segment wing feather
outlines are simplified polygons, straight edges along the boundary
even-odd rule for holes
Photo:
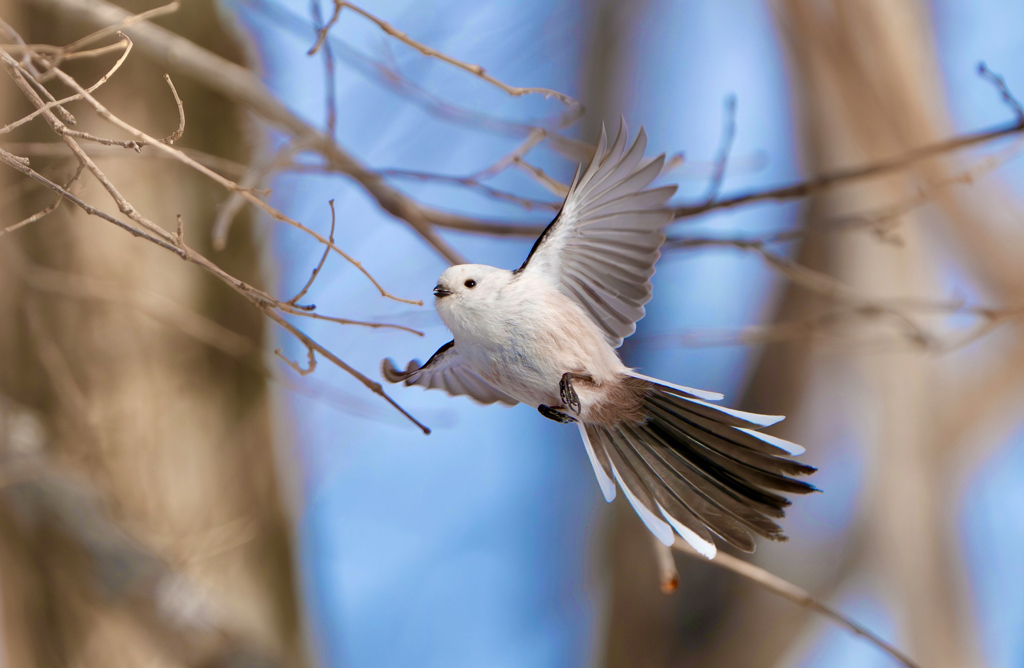
[[[482,404],[491,404],[498,402],[511,406],[519,402],[494,387],[470,369],[452,341],[439,348],[424,365],[420,366],[413,360],[404,372],[398,370],[390,359],[382,360],[382,372],[386,380],[392,383],[402,382],[407,386],[417,385],[429,389],[440,389],[454,396],[465,395]]]
[[[610,345],[617,347],[635,330],[635,323],[645,314],[644,305],[652,298],[650,280],[665,237],[663,229],[672,221],[672,213],[663,207],[675,190],[674,186],[644,190],[663,168],[664,155],[645,163],[643,159],[648,137],[642,128],[633,144],[627,147],[627,128],[621,120],[619,130],[610,146],[603,127],[594,158],[585,172],[578,171],[561,211],[536,242],[526,261],[516,272],[542,276],[582,307],[601,329]]]

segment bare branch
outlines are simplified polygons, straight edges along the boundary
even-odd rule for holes
[[[552,193],[564,199],[567,196],[569,188],[564,184],[551,177],[540,168],[529,163],[524,159],[516,155],[513,159],[514,164],[532,177],[539,183]]]
[[[85,165],[107,191],[117,204],[119,211],[146,229],[152,234],[166,239],[170,237],[168,233],[150,220],[144,217],[128,202],[114,185],[81,148],[74,138],[69,136],[67,127],[49,110],[44,110],[43,115],[54,131],[65,143],[79,161]],[[23,68],[6,52],[0,50],[0,60],[16,83],[32,104],[41,109],[46,105],[23,74]],[[69,80],[73,82],[73,88],[88,99],[93,99],[89,93],[70,77],[65,77],[65,83]],[[52,72],[60,72],[55,68]]]
[[[264,303],[261,307],[265,314],[301,341],[304,345],[314,350],[357,379],[366,387],[383,398],[407,418],[422,430],[424,434],[430,434],[431,430],[417,420],[385,393],[381,384],[367,377],[346,363],[286,320],[282,316]]]
[[[336,100],[336,92],[334,68],[334,58],[331,48],[330,42],[325,39],[322,44],[325,64],[325,94],[326,126],[328,134],[332,137],[336,136],[336,123],[337,119]],[[318,33],[322,30],[326,31],[327,27],[323,23],[318,0],[312,0],[311,5],[315,27]]]
[[[295,371],[302,376],[306,376],[312,373],[316,369],[317,362],[313,348],[307,347],[308,361],[308,366],[304,370],[297,362],[290,359],[283,354],[280,348],[274,350],[275,354],[286,363]]]
[[[704,200],[709,205],[716,200],[721,188],[736,132],[736,109],[737,101],[735,95],[730,95],[725,102],[725,106],[722,138],[710,184]]]
[[[323,254],[317,265],[313,270],[310,277],[300,291],[291,299],[286,301],[285,303],[307,311],[315,310],[315,306],[301,306],[297,303],[309,290],[322,269],[330,251],[330,246],[326,246]],[[336,216],[333,198],[329,202],[331,213],[331,224],[329,236],[329,242],[333,243],[334,239]]]
[[[246,166],[228,159],[190,148],[178,147],[182,152],[199,163],[232,178],[241,178],[246,172]],[[48,158],[67,158],[66,146],[59,142],[33,142],[17,143],[13,142],[1,144],[9,153]],[[107,158],[111,157],[168,160],[178,161],[174,157],[157,152],[150,151],[139,154],[133,152],[129,153],[98,145],[82,146],[86,153],[95,158]]]
[[[63,104],[81,99],[77,94],[62,99],[49,102],[29,114],[10,124],[0,128],[0,134],[5,134],[53,108]],[[128,57],[132,47],[131,41],[126,39],[119,42],[111,47],[124,48],[123,52],[111,69],[87,90],[92,93],[105,83],[118,70]],[[1,46],[0,50],[4,50]]]
[[[898,649],[869,630],[811,596],[807,591],[755,565],[719,551],[715,558],[710,560],[710,564],[735,573],[780,596],[830,619],[872,643],[908,668],[920,668],[915,662]],[[704,562],[709,562],[706,558],[699,554],[681,539],[677,537],[673,547],[686,555]]]
[[[310,235],[343,257],[367,277],[384,297],[404,303],[422,306],[422,301],[400,298],[387,291],[369,272],[363,265],[320,234],[271,207],[248,190],[241,187],[200,164],[175,148],[160,142],[143,132],[126,123],[114,115],[79,85],[75,80],[55,67],[52,71],[64,83],[79,92],[87,102],[93,106],[98,115],[157,149],[176,157],[180,161],[199,171],[227,189],[239,193],[248,200],[258,206],[274,218],[292,226]],[[120,197],[119,208],[137,222],[144,221],[130,205]],[[100,172],[101,182],[110,183]],[[108,190],[116,193],[111,184]],[[0,52],[0,57],[7,55]],[[87,156],[82,155],[90,163]]]
[[[165,249],[171,251],[185,259],[184,252],[176,246],[135,227],[123,222],[88,204],[62,187],[39,174],[23,163],[16,157],[0,148],[0,161],[12,167],[30,178],[60,194],[66,199],[77,205],[90,215],[94,215],[120,227],[134,236],[143,238]]]
[[[554,98],[569,106],[583,106],[578,102],[566,95],[554,90],[544,88],[518,87],[510,86],[491,76],[479,65],[465,63],[412,39],[406,34],[396,29],[384,21],[355,5],[344,0],[335,0],[335,9],[331,18],[325,26],[319,30],[316,42],[307,55],[314,55],[324,44],[329,30],[339,19],[342,9],[347,7],[374,23],[387,34],[415,49],[427,57],[435,58],[468,72],[496,86],[512,96],[521,96],[529,94],[540,94],[546,97]]]
[[[709,211],[730,208],[754,202],[775,200],[780,201],[802,198],[842,185],[862,179],[881,176],[901,171],[922,160],[955,151],[967,147],[986,143],[996,139],[1022,133],[1024,129],[1024,117],[1015,123],[987,130],[955,137],[910,151],[894,158],[855,168],[828,173],[796,184],[772,189],[746,193],[703,204],[677,206],[673,210],[676,219],[692,217]]]
[[[162,140],[163,143],[170,145],[182,137],[185,129],[185,116],[182,102],[177,92],[169,75],[164,73],[164,78],[168,85],[172,93],[177,107],[179,118],[179,126],[172,134]]]
[[[451,263],[460,263],[465,261],[432,227],[444,223],[454,228],[460,225],[479,226],[478,220],[422,207],[385,183],[381,177],[367,168],[340,147],[335,141],[298,117],[273,95],[253,72],[200,47],[192,42],[158,26],[143,21],[127,29],[141,48],[167,69],[184,73],[246,107],[273,124],[284,127],[295,136],[305,139],[326,158],[332,170],[348,175],[360,184],[384,210],[404,221]],[[34,4],[101,26],[120,23],[131,16],[128,12],[103,0],[31,0]]]
[[[295,155],[309,147],[305,142],[297,140],[288,143],[269,159],[252,164],[241,176],[238,185],[240,190],[232,192],[220,206],[211,231],[213,248],[217,250],[222,250],[226,247],[229,232],[234,219],[249,200],[244,197],[241,190],[248,190],[257,186],[262,182],[274,171],[286,167]]]
[[[987,68],[984,62],[980,62],[978,68],[979,75],[988,80],[995,86],[1000,93],[1003,99],[1014,111],[1019,121],[1024,122],[1024,109],[1016,98],[1011,93],[1002,76],[996,74]]]
[[[63,200],[63,194],[58,192],[54,202],[42,210],[23,220],[0,231],[0,237],[33,223],[43,218],[55,210]],[[78,180],[82,173],[84,166],[80,165],[74,175],[63,187],[64,191],[68,189]]]
[[[308,348],[312,348],[361,382],[366,387],[383,398],[428,435],[429,430],[384,392],[381,384],[370,379],[343,361],[286,320],[274,309],[283,305],[265,293],[229,275],[200,254],[187,247],[181,247],[121,221],[93,207],[60,186],[40,175],[6,151],[0,149],[0,161],[59,193],[91,215],[95,215],[122,228],[135,236],[140,237],[176,254],[184,260],[202,267],[234,289],[263,311],[266,315],[302,341]]]
[[[461,177],[399,169],[384,169],[379,172],[383,176],[413,179],[423,181],[436,181],[456,184],[473,190],[477,190],[491,198],[516,204],[527,210],[539,209],[556,211],[561,207],[561,202],[548,202],[526,198],[483,184],[473,176]],[[525,226],[517,226],[517,231],[525,231],[531,229]],[[538,233],[544,228],[536,228]]]
[[[119,20],[108,25],[88,35],[57,51],[58,54],[69,54],[77,52],[84,46],[100,40],[109,35],[118,33],[124,29],[136,24],[148,21],[153,18],[174,13],[181,7],[178,0],[174,1],[165,5],[133,15],[126,15]],[[60,56],[51,64],[56,67],[60,62]]]

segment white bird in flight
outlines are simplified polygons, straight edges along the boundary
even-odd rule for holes
[[[444,390],[451,395],[467,395],[480,403],[529,404],[550,420],[577,425],[606,501],[615,499],[616,482],[647,527],[663,544],[672,545],[676,534],[709,559],[717,553],[713,533],[742,551],[754,551],[753,533],[775,540],[786,540],[777,520],[790,502],[778,492],[807,493],[817,489],[790,476],[812,474],[816,469],[783,457],[805,452],[799,445],[756,431],[784,419],[729,409],[709,403],[724,398],[721,394],[693,389],[643,375],[623,364],[616,350],[634,330],[653,291],[650,281],[672,213],[664,207],[676,186],[644,190],[661,171],[665,156],[643,163],[646,135],[642,128],[628,151],[624,121],[610,148],[603,128],[594,158],[585,173],[579,168],[560,212],[537,240],[522,266],[513,271],[469,263],[445,269],[434,290],[436,310],[454,337],[421,366],[414,360],[402,373],[387,359],[381,366],[387,381]]]

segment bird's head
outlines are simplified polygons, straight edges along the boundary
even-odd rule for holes
[[[434,290],[436,308],[442,319],[453,331],[457,320],[472,317],[473,312],[486,310],[495,300],[501,290],[509,284],[513,277],[513,272],[485,265],[465,264],[450,267],[442,273]]]

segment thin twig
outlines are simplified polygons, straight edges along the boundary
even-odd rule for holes
[[[568,96],[552,89],[529,87],[516,87],[510,86],[491,76],[480,65],[465,63],[412,39],[408,35],[352,3],[341,0],[335,0],[335,9],[331,18],[325,26],[319,30],[316,42],[307,54],[314,55],[323,45],[330,29],[339,19],[342,9],[347,7],[374,23],[387,34],[415,49],[426,56],[438,59],[481,78],[515,97],[531,94],[540,94],[546,97],[552,97],[569,106],[581,106],[579,102]]]
[[[28,177],[49,188],[83,209],[87,214],[99,217],[127,231],[134,236],[142,238],[163,248],[171,251],[185,259],[184,251],[161,238],[156,237],[147,232],[123,222],[85,202],[61,186],[40,175],[8,152],[0,148],[0,162],[12,167]]]
[[[336,92],[334,68],[334,58],[329,40],[324,39],[323,46],[325,66],[325,94],[326,126],[328,133],[331,137],[336,136],[336,123],[337,119],[336,100]],[[314,21],[314,25],[319,37],[319,31],[326,28],[323,23],[318,0],[311,0],[311,7]]]
[[[269,318],[280,325],[306,345],[354,377],[366,387],[383,398],[426,434],[430,433],[429,429],[417,420],[386,393],[380,383],[374,381],[346,363],[289,322],[274,309],[282,304],[263,292],[228,274],[197,252],[187,247],[180,247],[123,222],[104,212],[93,207],[56,184],[39,174],[4,150],[0,148],[0,161],[59,193],[91,215],[95,215],[133,234],[174,253],[186,261],[202,267],[233,288],[262,311]]]
[[[74,53],[84,46],[95,42],[109,35],[118,33],[124,29],[141,22],[145,22],[157,17],[177,12],[181,4],[178,0],[134,15],[128,15],[117,22],[102,28],[58,50],[58,58],[52,63],[54,67],[59,64],[61,55]]]
[[[735,136],[736,128],[736,115],[737,99],[735,95],[730,95],[725,102],[722,137],[713,173],[705,199],[705,203],[711,205],[717,198],[724,180],[725,173]]]
[[[64,198],[62,193],[58,192],[54,201],[47,207],[23,220],[0,231],[0,237],[33,223],[43,218],[57,209]],[[70,188],[79,178],[83,172],[84,166],[80,164],[74,176],[62,187],[66,190]]]
[[[315,371],[317,363],[313,347],[307,347],[308,361],[308,366],[304,369],[300,366],[298,362],[292,360],[285,356],[280,348],[275,349],[274,353],[296,372],[302,376],[307,376]]]
[[[261,308],[268,317],[284,328],[308,347],[312,349],[357,379],[366,387],[383,398],[410,421],[422,430],[424,434],[430,434],[431,430],[421,423],[397,403],[383,390],[383,386],[379,383],[370,379],[346,363],[289,322],[267,305],[263,304]]]
[[[437,181],[454,184],[478,191],[496,200],[509,202],[520,206],[526,210],[540,209],[557,211],[561,206],[561,202],[548,202],[526,198],[481,183],[475,176],[461,177],[400,169],[383,169],[378,172],[383,176],[413,179],[424,181]],[[536,229],[537,235],[544,228],[540,227]]]
[[[292,298],[285,303],[307,311],[311,311],[315,309],[315,305],[305,306],[301,306],[297,303],[309,290],[322,269],[330,252],[330,246],[325,246],[324,252],[317,265],[313,270],[310,277],[300,291]],[[334,236],[336,221],[336,215],[333,198],[329,202],[331,213],[331,225],[328,239],[330,243],[334,243]]]
[[[255,162],[243,172],[238,183],[239,191],[232,192],[219,208],[211,230],[212,244],[215,250],[223,250],[227,245],[228,236],[232,225],[235,218],[248,201],[242,194],[241,189],[251,189],[263,182],[274,171],[288,166],[295,155],[309,148],[308,144],[300,139],[296,139],[286,144],[271,157],[267,160]]]
[[[345,325],[358,326],[373,329],[393,329],[413,334],[421,337],[425,334],[418,330],[398,324],[365,321],[322,315],[316,312],[304,310],[300,307],[291,307],[285,303],[274,303],[275,307],[287,313],[311,319],[320,320]]]
[[[791,185],[736,195],[709,203],[677,206],[672,210],[676,219],[695,216],[709,211],[730,208],[755,202],[772,200],[783,201],[801,198],[861,179],[881,176],[900,171],[919,161],[967,147],[984,143],[1003,137],[1021,133],[1024,129],[1024,117],[1014,123],[983,131],[958,136],[916,149],[908,151],[897,157],[867,165],[826,174]]]
[[[67,157],[66,145],[61,142],[12,142],[0,144],[9,153],[47,158],[62,158]],[[246,166],[225,158],[194,149],[179,147],[181,151],[201,164],[226,176],[237,179],[242,177],[246,172]],[[88,155],[95,158],[129,158],[171,160],[177,162],[176,158],[162,153],[150,151],[141,154],[116,151],[111,147],[96,145],[82,146]]]
[[[544,172],[544,170],[531,164],[521,157],[517,156],[513,158],[514,164],[519,167],[552,193],[564,199],[567,196],[569,187],[553,178]]]
[[[920,668],[916,663],[900,650],[861,625],[816,599],[805,590],[755,565],[719,551],[713,560],[709,560],[712,565],[731,571],[782,597],[832,620],[875,645],[908,668]],[[680,552],[704,562],[709,561],[698,553],[681,539],[677,538],[673,547]]]
[[[994,73],[988,68],[984,62],[980,62],[978,68],[978,74],[992,83],[1000,93],[1003,99],[1014,111],[1019,121],[1024,122],[1024,109],[1008,88],[1003,77]]]
[[[159,142],[150,136],[125,122],[113,114],[80,86],[76,81],[58,68],[54,68],[53,71],[62,82],[79,92],[88,103],[93,106],[99,116],[128,132],[156,149],[174,156],[179,160],[207,176],[230,191],[238,192],[249,201],[255,204],[273,217],[308,234],[340,255],[367,277],[384,297],[404,303],[422,306],[422,301],[400,298],[385,290],[361,263],[318,233],[270,206],[250,192],[193,160],[180,151],[166,144]]]
[[[185,116],[182,102],[169,75],[165,73],[164,78],[168,85],[172,93],[177,107],[179,118],[179,126],[172,134],[162,140],[163,143],[170,145],[182,137],[185,129]]]
[[[652,535],[651,538],[654,549],[659,571],[661,589],[663,593],[668,594],[674,592],[678,588],[679,582],[679,577],[671,547],[665,545],[658,539]]]

